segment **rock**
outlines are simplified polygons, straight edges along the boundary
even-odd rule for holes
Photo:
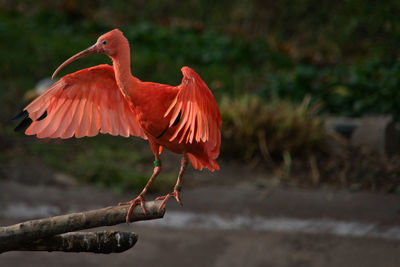
[[[325,121],[325,127],[329,130],[333,131],[349,139],[357,127],[359,127],[362,123],[362,119],[356,118],[336,117],[331,116],[333,117],[328,117]]]
[[[357,147],[364,146],[383,155],[391,156],[400,152],[400,130],[391,116],[371,116],[369,117],[359,118],[329,117],[325,122],[325,127],[329,130],[334,131],[349,140],[350,145]]]
[[[351,136],[350,141],[351,145],[356,146],[366,146],[382,155],[386,155],[390,156],[398,153],[399,149],[399,132],[393,119],[392,116],[376,116],[372,117],[366,117],[362,119],[360,124],[354,131]]]

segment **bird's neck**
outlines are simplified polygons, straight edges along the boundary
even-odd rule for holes
[[[129,48],[128,47],[128,52],[119,54],[112,58],[113,65],[115,73],[115,78],[118,86],[121,91],[126,97],[128,96],[132,96],[134,92],[135,85],[138,81],[139,80],[134,77],[133,77],[131,73],[130,60]]]
[[[117,85],[122,89],[126,87],[130,76],[131,76],[130,63],[130,55],[125,55],[121,54],[123,55],[117,55],[114,57],[112,57],[112,59]]]

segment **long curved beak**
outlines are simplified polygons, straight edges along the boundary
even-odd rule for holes
[[[97,44],[97,43],[92,46],[84,50],[73,56],[60,65],[55,71],[52,76],[52,79],[55,79],[54,78],[60,70],[72,62],[80,58],[93,54],[101,52]]]

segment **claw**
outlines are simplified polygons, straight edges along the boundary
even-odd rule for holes
[[[162,210],[169,198],[174,197],[178,203],[182,206],[183,206],[183,204],[181,200],[180,195],[178,190],[174,190],[173,192],[168,194],[164,196],[157,197],[155,200],[163,200],[159,207],[159,210]]]
[[[128,223],[130,222],[130,218],[134,208],[135,208],[139,203],[141,207],[144,214],[145,214],[146,216],[147,212],[145,208],[145,200],[144,196],[140,195],[134,199],[130,201],[126,202],[122,202],[118,203],[118,206],[127,205],[131,205],[127,213],[126,220],[127,224]]]

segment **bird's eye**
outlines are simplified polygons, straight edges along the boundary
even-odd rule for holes
[[[102,42],[103,45],[106,45],[107,43],[106,39],[105,41],[104,39]]]

